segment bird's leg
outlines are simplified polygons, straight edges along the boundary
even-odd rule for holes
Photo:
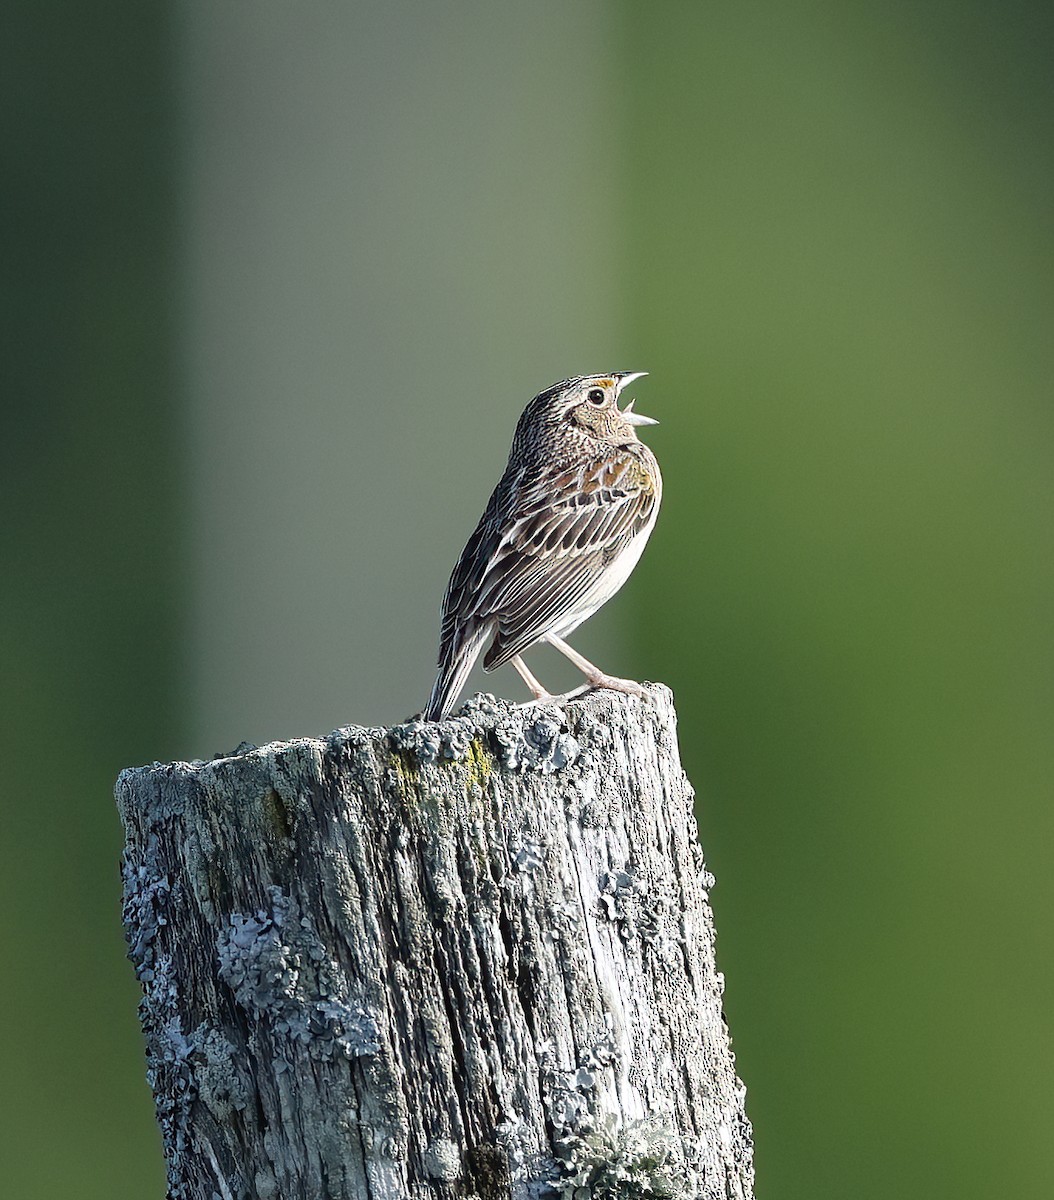
[[[521,656],[517,655],[510,659],[511,664],[521,676],[534,698],[534,702],[552,699],[551,695],[527,667]]]
[[[526,684],[534,697],[531,701],[515,706],[521,708],[547,702],[559,703],[577,697],[586,691],[589,687],[583,687],[561,695],[550,694],[527,667],[521,656],[516,655],[510,661]]]
[[[649,695],[641,685],[634,681],[608,675],[602,671],[555,634],[549,633],[540,639],[547,642],[566,656],[586,677],[592,687],[610,689],[626,693],[641,698],[648,699]]]

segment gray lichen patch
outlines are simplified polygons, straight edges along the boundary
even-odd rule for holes
[[[424,1170],[431,1179],[451,1182],[460,1178],[462,1173],[461,1152],[457,1144],[447,1138],[437,1138],[427,1146],[423,1156]]]
[[[145,985],[154,979],[155,945],[159,930],[168,920],[169,904],[172,885],[169,876],[160,874],[157,861],[158,845],[156,835],[150,833],[142,856],[138,858],[126,853],[122,858],[123,900],[123,918],[128,938],[128,954],[135,968],[137,978]]]
[[[362,1004],[349,1001],[347,985],[307,916],[302,916],[296,903],[275,886],[268,888],[269,905],[250,914],[232,912],[217,937],[218,978],[233,991],[235,1000],[254,1018],[266,1017],[276,1034],[307,1045],[316,1057],[338,1053],[349,1058],[376,1053],[379,1047],[377,1026]]]
[[[489,740],[499,764],[514,771],[538,770],[547,773],[559,771],[575,763],[582,754],[582,747],[577,738],[570,733],[566,714],[554,704],[518,709],[482,695],[464,707],[461,714],[440,722],[413,721],[394,727],[388,734],[391,746],[398,753],[410,755],[416,764],[426,766],[445,760],[462,761],[470,755],[473,747]],[[597,727],[586,721],[585,734],[591,738]]]
[[[481,726],[469,718],[459,716],[439,722],[426,722],[415,720],[393,727],[388,733],[389,744],[397,753],[408,755],[416,765],[427,766],[444,761],[460,761],[466,758],[474,740],[480,736]]]
[[[551,705],[533,709],[537,716],[524,722],[521,713],[494,726],[493,736],[497,744],[499,761],[509,770],[520,772],[533,770],[548,774],[561,771],[577,762],[582,751],[578,741],[569,731],[566,717]]]
[[[196,1029],[190,1040],[192,1051],[197,1057],[194,1072],[198,1096],[218,1121],[228,1121],[233,1113],[245,1110],[253,1099],[252,1085],[239,1058],[235,1045],[219,1030],[203,1024]]]
[[[554,1153],[562,1174],[551,1182],[555,1190],[568,1200],[690,1200],[698,1194],[684,1152],[684,1142],[672,1129],[655,1119],[622,1122],[610,1115],[597,1125],[558,1139]]]
[[[652,880],[628,867],[623,869],[602,872],[599,882],[599,901],[604,915],[618,926],[620,935],[627,940],[639,938],[646,945],[668,954],[679,940],[680,911],[678,906],[679,892],[673,882],[663,874]]]

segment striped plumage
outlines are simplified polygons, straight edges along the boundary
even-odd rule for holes
[[[547,695],[518,657],[539,640],[549,640],[575,661],[593,684],[640,692],[639,685],[603,674],[559,640],[600,608],[623,584],[637,562],[654,525],[661,497],[661,476],[653,452],[638,439],[634,427],[655,422],[632,412],[632,402],[621,412],[616,400],[623,387],[642,372],[565,379],[534,398],[520,416],[506,469],[451,576],[443,606],[438,675],[424,717],[439,720],[450,712],[484,643],[491,641],[482,663],[487,671],[511,661],[538,697]]]

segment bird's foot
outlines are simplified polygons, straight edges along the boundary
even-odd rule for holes
[[[591,688],[614,690],[648,701],[652,700],[651,694],[639,683],[635,681],[609,675],[599,671],[589,676]]]
[[[601,688],[619,691],[646,700],[651,700],[650,694],[638,682],[606,674],[555,634],[547,633],[542,639],[564,654],[586,677],[591,688]]]
[[[635,681],[600,673],[595,677],[591,677],[589,683],[567,692],[556,695],[546,693],[535,696],[532,700],[514,705],[514,709],[523,709],[550,704],[561,705],[569,701],[582,698],[586,694],[594,690],[602,689],[613,690],[636,697],[650,703],[654,703],[654,696],[640,684]]]
[[[545,692],[537,695],[531,700],[514,705],[514,709],[524,709],[551,703],[558,705],[571,700],[579,698],[592,688],[593,684],[587,684],[567,692],[555,695]]]

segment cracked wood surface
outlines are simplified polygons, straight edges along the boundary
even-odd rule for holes
[[[410,1200],[675,1197],[748,1200],[752,1195],[751,1133],[722,1015],[707,872],[699,845],[690,786],[679,765],[672,696],[652,685],[651,703],[604,691],[565,704],[520,708],[480,695],[446,722],[338,730],[330,736],[245,749],[209,762],[160,764],[122,772],[116,791],[127,838],[123,866],[128,947],[144,991],[141,1016],[173,1200]]]

